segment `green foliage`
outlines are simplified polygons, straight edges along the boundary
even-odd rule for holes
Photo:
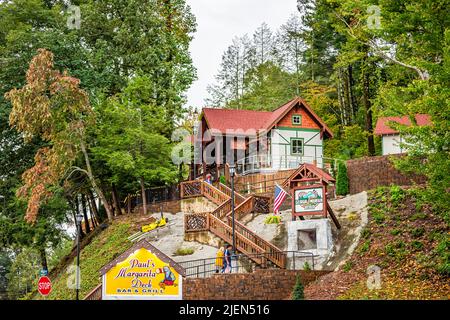
[[[127,239],[130,234],[130,224],[117,221],[114,221],[111,225],[98,236],[93,239],[81,252],[80,257],[81,283],[80,294],[82,298],[100,283],[101,279],[99,275],[99,270],[110,261],[117,257],[130,247],[133,244]],[[52,281],[52,291],[46,299],[71,300],[75,299],[75,290],[71,289],[67,286],[68,280],[69,283],[75,279],[75,274],[69,272],[68,267],[76,263],[76,257],[69,261],[66,268],[59,273]],[[43,299],[37,292],[34,299]]]
[[[412,250],[417,251],[423,250],[424,246],[424,245],[421,241],[417,240],[413,240],[410,244],[410,245],[412,249]]]
[[[338,170],[336,182],[336,194],[339,195],[346,195],[349,191],[349,183],[346,164],[343,162],[339,162],[338,166]]]
[[[353,267],[353,263],[351,261],[347,261],[344,265],[343,267],[343,271],[345,272],[349,272],[352,268]]]
[[[386,215],[384,214],[382,210],[376,208],[372,208],[371,212],[371,216],[377,224],[381,224],[384,223],[385,219],[386,219]]]
[[[301,279],[299,273],[296,277],[296,282],[293,289],[291,296],[291,299],[294,300],[303,300],[304,298],[304,287],[301,281]]]
[[[195,252],[195,250],[191,248],[178,248],[174,253],[174,255],[180,256],[191,255]]]
[[[393,243],[387,244],[385,247],[385,253],[389,256],[395,259],[395,260],[399,262],[403,260],[408,253],[406,243],[402,240],[398,240]]]
[[[368,239],[370,237],[371,233],[370,229],[366,227],[361,231],[361,237],[364,239]]]
[[[281,221],[281,216],[279,215],[271,215],[267,216],[264,223],[267,224],[279,224]]]
[[[220,175],[219,179],[220,183],[224,184],[225,186],[227,182],[225,176],[224,175]]]
[[[400,202],[404,199],[405,195],[405,193],[403,189],[396,185],[392,185],[390,189],[390,194],[391,196],[390,201],[394,206],[398,206]]]
[[[390,234],[394,236],[400,235],[402,234],[402,230],[398,229],[394,229],[390,231]]]
[[[306,271],[311,271],[311,267],[309,263],[306,261],[305,262],[303,265],[303,270]]]
[[[419,228],[415,228],[410,231],[412,232],[410,232],[413,237],[418,238],[424,235],[425,231],[426,230],[422,227],[417,227]]]
[[[364,253],[368,252],[370,248],[371,240],[369,239],[365,241],[361,246],[359,250],[360,255],[363,255]]]
[[[40,263],[39,253],[35,249],[25,248],[14,258],[14,261],[7,276],[8,280],[8,297],[13,300],[17,299],[34,290],[39,277]]]
[[[425,213],[423,212],[419,212],[414,214],[410,217],[411,222],[412,221],[420,220],[424,220],[429,216]]]

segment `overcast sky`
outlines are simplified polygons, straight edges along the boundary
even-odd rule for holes
[[[190,49],[194,65],[197,69],[197,79],[192,85],[187,94],[188,98],[188,105],[193,106],[199,109],[204,106],[204,101],[207,96],[207,86],[214,82],[214,77],[217,72],[221,62],[222,54],[231,43],[233,38],[237,36],[241,36],[247,33],[250,37],[263,22],[267,23],[273,32],[286,22],[290,15],[297,13],[297,0],[186,0],[191,7],[192,13],[196,16],[197,26],[197,31],[191,44]]]

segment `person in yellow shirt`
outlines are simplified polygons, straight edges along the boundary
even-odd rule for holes
[[[217,251],[215,263],[216,271],[216,273],[219,273],[219,271],[222,271],[224,266],[223,262],[224,256],[224,247],[219,247],[221,248]]]

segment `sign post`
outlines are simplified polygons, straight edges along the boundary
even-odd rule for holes
[[[38,282],[38,289],[39,293],[43,296],[45,296],[49,295],[52,289],[52,285],[50,279],[46,276],[41,276]]]

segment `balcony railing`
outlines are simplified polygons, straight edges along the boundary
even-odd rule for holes
[[[271,172],[279,170],[295,169],[304,163],[316,164],[318,167],[323,168],[327,166],[336,168],[338,159],[328,158],[327,157],[305,156],[284,155],[273,157],[270,155],[252,155],[236,161],[236,167],[237,173],[242,175],[260,172]]]

